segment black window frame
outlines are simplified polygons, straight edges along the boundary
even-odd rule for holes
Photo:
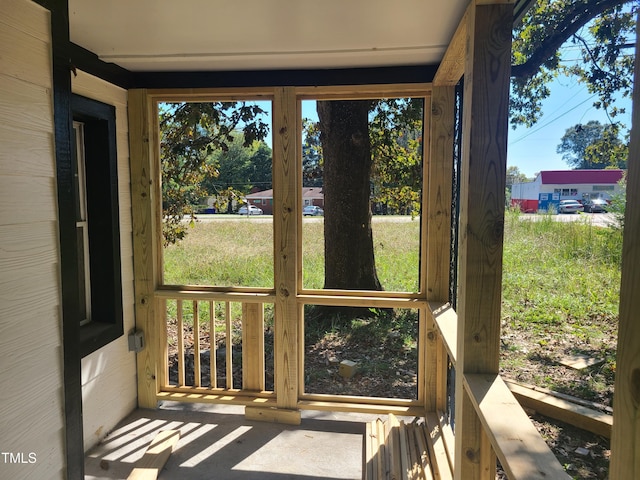
[[[124,334],[121,267],[120,234],[118,191],[116,123],[115,107],[80,95],[71,94],[71,107],[73,120],[84,123],[84,138],[88,229],[91,300],[91,321],[79,327],[81,358],[86,356],[120,337]],[[77,282],[81,281],[80,274],[75,267]],[[66,213],[75,217],[75,211]]]

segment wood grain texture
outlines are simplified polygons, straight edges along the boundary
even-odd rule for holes
[[[612,436],[612,455],[610,471],[610,478],[628,480],[640,478],[640,324],[638,317],[640,306],[640,245],[638,240],[640,236],[640,165],[638,161],[640,154],[640,61],[635,63],[635,79],[633,97],[633,109],[632,126],[627,177],[627,197],[622,261],[617,358],[614,405],[614,420]],[[637,39],[640,33],[640,18],[636,25]],[[636,42],[636,59],[640,51],[640,47]]]
[[[243,367],[242,374],[242,388],[245,390],[254,390],[261,391],[265,389],[265,371],[264,318],[264,308],[263,304],[257,303],[242,303],[242,351],[246,352],[242,357],[242,363]]]
[[[159,432],[154,438],[141,459],[137,461],[133,470],[126,480],[156,480],[160,472],[169,458],[180,437],[180,430],[165,430]]]
[[[472,1],[459,24],[451,40],[433,80],[434,87],[441,86],[455,86],[465,73],[465,64],[468,29],[468,20],[469,10],[474,7]]]
[[[561,398],[555,397],[544,392],[536,391],[509,381],[506,385],[514,396],[522,406],[535,411],[547,417],[560,420],[568,424],[573,425],[583,430],[589,431],[607,438],[611,438],[611,432],[613,419],[611,415],[582,406]]]
[[[147,341],[146,348],[137,355],[138,403],[139,407],[156,408],[157,380],[157,363],[160,347],[161,336],[155,317],[156,304],[154,297],[157,281],[156,259],[157,245],[156,217],[153,215],[157,180],[156,167],[153,161],[152,109],[145,90],[132,90],[129,94],[129,116],[132,204],[134,267],[134,283],[136,304],[136,329],[143,331]]]
[[[465,388],[485,430],[488,434],[503,468],[510,479],[569,479],[563,468],[517,401],[499,375],[468,374],[464,377]]]
[[[468,373],[497,373],[500,349],[500,324],[505,188],[511,48],[511,37],[513,6],[501,4],[476,6],[472,4],[465,17],[467,24],[467,52],[465,62],[462,133],[462,162],[460,176],[460,222],[457,349],[456,378],[456,430],[455,477],[462,479],[493,479],[495,475],[495,461],[490,447],[471,403],[463,391],[462,378]]]
[[[276,89],[273,105],[273,120],[274,142],[273,150],[274,190],[274,246],[276,299],[274,309],[274,320],[275,336],[274,341],[275,385],[278,407],[286,409],[297,409],[299,389],[300,347],[302,340],[300,330],[300,322],[302,318],[302,306],[296,301],[298,272],[297,223],[296,213],[299,209],[298,194],[297,188],[299,173],[297,150],[297,112],[295,92],[293,88]]]
[[[454,87],[434,87],[431,94],[428,159],[427,174],[426,205],[424,217],[426,221],[424,228],[426,253],[424,287],[428,301],[446,302],[449,295],[449,266],[451,235],[451,200],[452,190],[454,123]],[[427,312],[426,319],[425,363],[426,405],[427,412],[443,408],[436,397],[443,401],[442,389],[446,382],[446,364],[440,357],[436,328],[432,315]]]
[[[40,177],[8,176],[0,176],[0,216],[4,225],[16,225],[28,223],[56,221],[57,217],[55,195],[56,191],[54,178]]]

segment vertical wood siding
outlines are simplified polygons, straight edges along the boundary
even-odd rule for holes
[[[13,463],[0,456],[0,478],[63,478],[65,462],[62,345],[60,302],[60,284],[53,123],[51,44],[49,12],[29,0],[1,0],[0,5],[0,313],[0,444],[2,451],[21,456],[28,463]]]
[[[84,444],[85,451],[101,440],[119,421],[136,407],[136,374],[135,353],[128,352],[127,333],[134,328],[134,312],[131,205],[128,141],[127,91],[79,70],[76,77],[72,77],[72,92],[116,107],[116,127],[118,164],[120,229],[122,263],[124,329],[125,335],[89,355],[82,360],[82,380]]]

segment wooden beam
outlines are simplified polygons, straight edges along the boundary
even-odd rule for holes
[[[510,382],[505,382],[510,391],[522,406],[534,410],[539,413],[548,417],[560,420],[564,422],[582,429],[610,439],[613,421],[613,417],[608,414],[594,410],[584,406],[573,403],[568,400],[552,396],[544,392],[533,390],[523,386]]]
[[[479,415],[480,420],[492,443],[503,468],[509,479],[569,479],[562,466],[540,435],[499,375],[468,374],[464,376],[464,384],[470,399]]]
[[[302,318],[303,306],[296,301],[298,278],[297,217],[300,207],[298,188],[299,177],[297,119],[298,111],[294,88],[276,88],[273,105],[273,161],[274,179],[274,245],[276,301],[274,307],[274,338],[275,388],[278,408],[297,410],[299,387],[299,361],[301,346],[304,342],[301,333],[300,323]]]
[[[466,50],[468,31],[468,20],[469,12],[474,6],[472,1],[460,22],[449,45],[434,77],[433,83],[434,87],[439,86],[455,86],[459,81],[465,72],[465,66]]]
[[[245,417],[249,420],[261,421],[265,422],[286,424],[293,425],[301,425],[301,414],[299,410],[290,410],[267,407],[245,406]]]
[[[156,395],[158,391],[158,356],[165,348],[159,344],[163,337],[155,320],[156,304],[154,293],[157,283],[157,222],[154,214],[159,185],[156,165],[154,161],[155,135],[152,130],[152,120],[155,110],[149,101],[146,90],[130,90],[128,96],[132,211],[136,329],[142,331],[146,340],[146,347],[137,356],[138,406],[144,408],[157,408]]]
[[[242,375],[242,385],[244,390],[252,390],[263,391],[265,388],[265,376],[264,372],[265,362],[264,327],[264,306],[260,303],[242,303],[242,362],[243,366]]]
[[[180,438],[180,432],[177,430],[168,430],[164,431],[160,431],[155,437],[140,460],[136,462],[136,466],[132,472],[126,480],[156,480],[160,472],[171,455],[173,448]]]
[[[640,478],[640,323],[637,318],[640,307],[640,245],[639,240],[640,234],[640,155],[640,61],[636,61],[635,65],[631,140],[629,148],[626,195],[626,207],[622,261],[617,358],[614,405],[614,422],[612,434],[612,454],[610,472],[610,478],[623,480]],[[640,45],[637,40],[640,36],[640,16],[636,24],[636,59],[640,50]]]
[[[429,154],[427,158],[426,181],[427,185],[425,197],[427,203],[423,207],[426,223],[425,228],[426,272],[423,286],[428,301],[446,302],[449,298],[449,273],[451,234],[451,210],[455,113],[455,94],[454,87],[433,87],[431,98],[431,111],[429,129]],[[425,407],[427,411],[446,408],[441,403],[445,397],[437,393],[446,387],[447,362],[443,361],[441,345],[437,340],[436,326],[431,314],[427,312],[426,323],[425,357],[426,387]]]
[[[509,92],[510,85],[511,37],[513,4],[478,5],[474,2],[466,13],[467,52],[465,60],[462,135],[462,159],[460,175],[460,219],[459,272],[457,312],[458,316],[456,378],[456,441],[454,474],[456,479],[495,479],[495,459],[471,402],[465,392],[462,380],[467,373],[498,373],[500,347],[500,323],[502,276],[502,264]]]

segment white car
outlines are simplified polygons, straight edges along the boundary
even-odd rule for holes
[[[558,213],[575,213],[582,212],[584,209],[583,205],[579,202],[575,200],[561,200],[558,207]]]
[[[306,216],[321,216],[324,214],[324,210],[318,206],[308,205],[303,208],[303,215]]]
[[[238,214],[243,215],[261,215],[263,214],[263,210],[253,205],[249,204],[250,205],[245,205],[239,208],[238,213]]]

